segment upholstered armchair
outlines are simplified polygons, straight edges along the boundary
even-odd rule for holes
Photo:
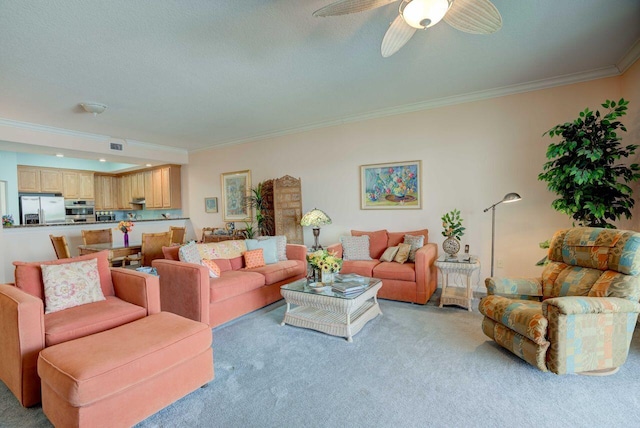
[[[0,378],[23,406],[30,407],[40,402],[40,381],[36,368],[39,352],[46,347],[110,329],[155,313],[160,312],[159,282],[157,277],[122,268],[110,268],[107,251],[77,257],[45,262],[15,262],[15,284],[0,284]],[[72,307],[45,314],[45,299],[41,265],[58,265],[96,259],[100,285],[105,300]]]
[[[549,260],[540,278],[525,279],[486,278],[487,296],[480,301],[479,310],[484,316],[482,327],[485,334],[500,345],[541,370],[562,374],[582,372],[586,374],[614,372],[625,362],[640,309],[640,233],[622,230],[593,228],[574,228],[559,231],[553,236],[548,255]]]

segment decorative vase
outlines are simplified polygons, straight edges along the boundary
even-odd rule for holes
[[[454,257],[459,252],[460,248],[460,243],[457,238],[452,237],[448,237],[443,243],[442,245],[444,252],[448,254],[449,257]]]
[[[124,232],[123,234],[124,240],[124,247],[128,247],[129,245],[129,237],[128,232]]]
[[[326,284],[330,284],[334,282],[334,272],[326,271],[321,271],[321,282]]]

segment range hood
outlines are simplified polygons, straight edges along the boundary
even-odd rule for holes
[[[143,198],[135,198],[129,203],[132,205],[145,205],[146,203],[145,199]]]

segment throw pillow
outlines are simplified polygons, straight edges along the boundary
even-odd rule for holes
[[[192,241],[182,246],[181,246],[178,252],[179,260],[184,262],[189,263],[201,264],[201,258],[195,242]]]
[[[415,257],[416,251],[424,246],[424,236],[420,235],[421,236],[404,235],[404,243],[411,245],[411,249],[409,255],[408,260],[415,263]]]
[[[264,240],[250,239],[246,239],[245,242],[248,250],[263,249],[264,264],[273,264],[278,262],[277,248],[275,239]]]
[[[379,259],[380,257],[388,246],[387,244],[388,240],[388,233],[386,229],[370,232],[363,231],[351,230],[351,236],[360,236],[365,235],[369,236],[370,256],[373,259]]]
[[[58,265],[41,265],[43,275],[45,302],[45,313],[50,313],[85,304],[105,300],[100,284],[100,277],[98,269],[98,264],[96,259],[82,261]]]
[[[257,248],[259,249],[249,250],[244,253],[245,267],[250,269],[265,266],[265,263],[263,255],[263,248]]]
[[[274,236],[261,236],[256,239],[260,240],[264,240],[275,239],[276,243],[278,258],[279,261],[284,261],[288,260],[286,253],[287,239],[285,235],[278,235]]]
[[[393,246],[395,247],[390,247],[386,249],[380,258],[380,261],[385,262],[392,262],[397,253],[399,249],[398,246]]]
[[[221,269],[218,265],[217,263],[212,260],[202,260],[201,263],[209,269],[209,276],[212,278],[219,278],[221,274]]]
[[[361,236],[341,236],[340,241],[343,247],[343,260],[371,260],[369,249],[369,245],[370,239],[368,235],[363,235]]]
[[[399,263],[401,264],[405,263],[408,259],[409,254],[411,249],[411,245],[409,244],[404,244],[404,243],[398,245],[398,251],[394,259],[394,261]]]

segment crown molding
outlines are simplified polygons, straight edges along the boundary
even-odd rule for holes
[[[616,65],[620,72],[621,73],[625,73],[640,57],[640,39],[638,39],[629,49],[621,59]]]
[[[565,75],[552,78],[534,81],[465,94],[435,99],[422,102],[387,108],[334,120],[330,120],[307,125],[253,136],[234,140],[228,140],[218,144],[189,151],[191,153],[215,149],[228,146],[242,144],[330,127],[351,123],[426,110],[501,97],[516,94],[540,90],[604,78],[617,76],[622,74],[616,65],[579,73]]]

